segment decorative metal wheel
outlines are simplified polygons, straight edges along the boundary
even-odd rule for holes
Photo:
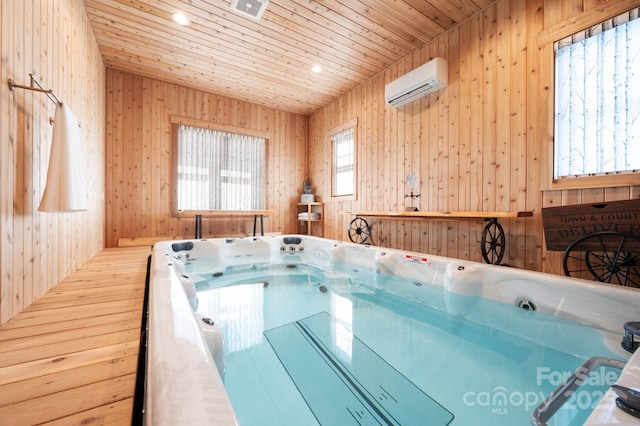
[[[576,240],[569,245],[564,254],[563,263],[564,272],[568,276],[598,280],[602,282],[640,288],[640,237],[636,235],[617,232],[604,231],[586,235]]]
[[[366,242],[370,235],[370,229],[369,225],[366,220],[362,218],[357,217],[351,221],[348,228],[348,234],[349,238],[352,242],[361,244]]]
[[[506,246],[505,241],[505,234],[502,226],[498,223],[496,218],[490,218],[487,225],[483,229],[481,240],[481,250],[483,258],[487,264],[500,264],[503,258]]]

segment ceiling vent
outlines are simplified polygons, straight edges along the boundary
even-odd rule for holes
[[[264,12],[270,0],[232,0],[231,4],[231,8],[236,11],[248,16],[254,19],[259,20]]]
[[[428,62],[389,83],[385,87],[385,101],[392,106],[399,107],[415,100],[419,99],[432,93],[447,87],[448,81],[448,64],[446,60],[442,58],[436,58]]]

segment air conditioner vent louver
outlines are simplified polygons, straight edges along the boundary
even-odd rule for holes
[[[389,83],[385,87],[385,101],[392,106],[399,107],[413,101],[421,98],[429,94],[447,87],[448,81],[448,64],[446,60],[442,58],[436,58]]]
[[[232,0],[231,4],[231,8],[234,10],[257,20],[259,20],[264,12],[268,4],[269,0]]]

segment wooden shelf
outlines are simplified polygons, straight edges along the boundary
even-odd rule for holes
[[[310,202],[308,203],[297,203],[296,214],[296,219],[298,223],[298,233],[323,237],[323,203],[319,202]],[[312,219],[311,216],[316,213],[319,214],[319,219]],[[300,217],[301,212],[307,215],[307,217],[302,219]]]
[[[428,211],[424,212],[418,211],[360,211],[350,212],[346,211],[341,213],[358,216],[375,217],[418,219],[453,219],[460,220],[465,219],[472,220],[496,218],[513,218],[530,217],[534,215],[531,211],[467,211],[445,212],[438,212]]]

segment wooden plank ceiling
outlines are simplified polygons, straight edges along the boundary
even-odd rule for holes
[[[231,9],[231,0],[85,0],[86,8],[106,66],[278,109],[309,115],[490,4],[494,0],[271,0],[259,21]],[[180,26],[172,21],[171,17],[174,12],[183,12],[191,21],[188,26]],[[322,67],[322,73],[312,73],[311,68],[316,65]]]

